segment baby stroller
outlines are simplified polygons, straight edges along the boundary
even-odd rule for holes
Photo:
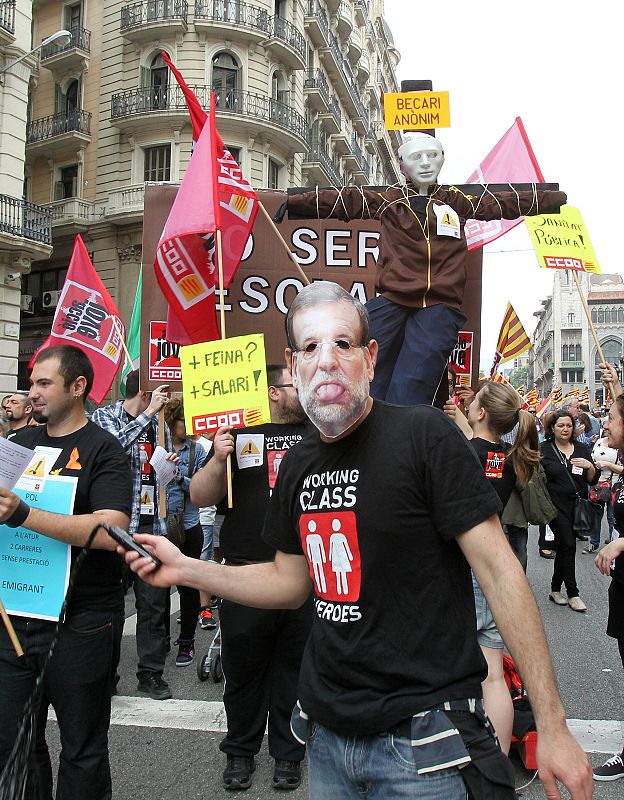
[[[220,625],[216,630],[215,635],[208,650],[207,654],[197,660],[197,673],[200,681],[205,681],[210,677],[213,682],[218,683],[223,679],[223,671],[221,661],[221,644]]]

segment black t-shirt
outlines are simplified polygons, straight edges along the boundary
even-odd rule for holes
[[[398,407],[375,401],[368,417],[346,439],[324,444],[315,431],[285,457],[267,514],[263,536],[270,545],[283,552],[306,555],[314,588],[315,614],[298,681],[301,706],[310,717],[346,736],[377,733],[441,701],[480,696],[486,667],[477,643],[475,612],[470,570],[455,537],[500,511],[500,502],[483,474],[466,439],[441,411],[426,406]]]
[[[220,533],[220,546],[223,557],[232,562],[259,561],[271,561],[276,551],[262,539],[264,514],[284,456],[288,450],[303,439],[309,429],[304,425],[270,423],[263,425],[232,431],[235,439],[235,449],[232,459],[233,485],[233,509],[222,508],[225,516]]]
[[[547,440],[541,443],[542,464],[546,474],[549,493],[553,503],[561,514],[562,513],[571,521],[573,517],[575,500],[577,493],[584,499],[588,499],[588,483],[587,470],[583,469],[582,474],[573,474],[571,460],[575,458],[584,458],[593,463],[590,451],[586,446],[578,442],[574,442],[574,450],[570,457],[566,458],[558,449],[553,441]],[[599,470],[595,470],[595,475],[592,483],[596,483],[599,476]]]
[[[128,460],[117,439],[97,425],[89,421],[83,428],[66,436],[48,437],[46,426],[30,427],[18,432],[14,442],[33,449],[38,446],[62,449],[52,468],[52,474],[78,478],[73,515],[87,514],[104,509],[119,511],[130,516],[132,500],[132,480]],[[123,610],[122,573],[122,558],[113,551],[90,550],[76,577],[70,609]],[[72,546],[71,554],[72,564],[81,548]]]
[[[613,506],[615,527],[620,538],[624,536],[624,482],[621,478],[613,485]],[[611,573],[613,578],[619,582],[624,584],[624,552],[615,561],[615,566]]]
[[[497,493],[504,509],[516,484],[516,476],[512,460],[508,456],[511,446],[504,442],[494,443],[478,437],[473,437],[470,441],[471,445],[475,451],[484,470],[484,473]]]

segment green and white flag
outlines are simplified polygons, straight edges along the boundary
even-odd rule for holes
[[[140,361],[140,344],[141,322],[141,305],[142,283],[142,264],[141,266],[138,279],[135,299],[127,339],[127,347],[132,359],[132,370],[138,369]],[[126,393],[126,379],[127,375],[131,370],[126,357],[121,375],[120,390],[124,398]]]

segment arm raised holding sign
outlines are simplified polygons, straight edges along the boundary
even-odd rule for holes
[[[213,440],[213,451],[206,465],[192,477],[190,487],[191,502],[200,507],[215,505],[219,503],[225,495],[227,490],[227,459],[234,451],[234,441],[230,427],[222,427],[217,430]]]

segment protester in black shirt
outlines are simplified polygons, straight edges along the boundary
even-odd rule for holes
[[[112,680],[123,626],[124,604],[121,578],[122,561],[114,551],[115,543],[104,530],[100,530],[93,541],[92,548],[78,572],[71,601],[45,678],[43,699],[37,719],[35,755],[25,797],[51,800],[53,786],[51,764],[45,741],[45,724],[49,704],[55,708],[59,725],[61,753],[57,783],[57,797],[110,800],[111,780],[108,753],[108,730],[110,719]],[[37,356],[31,375],[30,397],[38,427],[23,428],[13,441],[30,448],[41,448],[41,469],[45,475],[59,475],[76,479],[75,503],[71,516],[31,508],[8,489],[0,488],[0,521],[11,527],[22,527],[72,545],[70,558],[75,559],[96,525],[106,523],[127,528],[131,509],[131,477],[125,454],[116,439],[86,419],[83,405],[93,382],[93,368],[84,353],[73,346],[48,347]],[[56,623],[37,618],[15,617],[11,618],[27,658],[17,658],[4,626],[0,626],[0,769],[5,766],[22,719],[24,707],[42,667],[56,629]]]
[[[467,417],[471,445],[476,453],[485,475],[497,493],[504,509],[518,481],[517,468],[523,483],[527,483],[539,467],[540,458],[533,419],[526,411],[522,410],[520,397],[512,387],[503,383],[483,382],[469,407]],[[503,641],[481,589],[473,574],[472,578],[476,609],[478,641],[488,664],[488,674],[483,684],[484,705],[496,731],[503,752],[508,753],[511,742],[513,719],[513,707],[503,671]],[[445,410],[461,427],[465,426],[464,417],[456,411],[455,403],[446,403]],[[501,440],[502,436],[516,427],[517,431],[513,447]]]
[[[338,285],[320,281],[304,288],[291,303],[287,317],[288,358],[302,406],[319,431],[286,453],[265,522],[264,539],[277,550],[273,562],[236,567],[186,559],[169,542],[150,536],[137,537],[162,560],[157,570],[152,560],[128,553],[125,560],[146,580],[162,586],[180,582],[202,587],[240,603],[263,607],[298,607],[314,588],[315,613],[299,682],[299,712],[292,719],[303,741],[307,739],[310,797],[340,799],[358,796],[364,784],[379,797],[415,796],[422,790],[446,800],[465,800],[467,783],[474,797],[514,798],[514,771],[493,738],[480,698],[485,663],[478,645],[469,565],[473,568],[528,689],[540,734],[538,761],[546,792],[555,797],[559,778],[576,798],[590,799],[593,785],[588,759],[567,729],[538,612],[521,566],[511,552],[498,521],[499,500],[487,482],[465,438],[439,410],[423,406],[403,408],[372,400],[369,393],[378,344],[369,337],[368,317],[362,305]],[[228,428],[216,433],[217,445],[233,453],[234,443]]]
[[[557,605],[569,605],[574,611],[583,612],[588,608],[580,597],[575,575],[576,535],[573,524],[575,503],[577,496],[588,499],[588,483],[595,483],[599,476],[587,447],[576,440],[575,420],[569,412],[561,410],[549,415],[545,428],[546,439],[540,446],[551,499],[558,511],[557,517],[549,523],[555,536],[556,552],[549,599]],[[562,583],[566,586],[567,600],[561,593]]]
[[[306,748],[294,738],[290,726],[290,717],[297,698],[297,684],[303,651],[310,629],[312,608],[309,600],[296,610],[257,609],[224,599],[220,607],[221,657],[225,679],[224,700],[228,730],[219,748],[228,756],[223,778],[225,789],[247,789],[251,784],[255,756],[259,751],[268,721],[268,748],[275,761],[273,781],[274,788],[295,789],[300,785],[300,769]],[[267,369],[268,388],[271,423],[234,431],[235,455],[232,459],[234,508],[224,508],[225,517],[220,532],[221,552],[226,564],[234,566],[274,561],[275,548],[262,539],[264,513],[277,479],[283,458],[306,434],[305,415],[298,400],[289,371],[282,365],[270,365]],[[226,465],[229,449],[220,437],[215,439],[210,462],[192,478],[191,490],[193,501],[204,506],[224,500]]]

